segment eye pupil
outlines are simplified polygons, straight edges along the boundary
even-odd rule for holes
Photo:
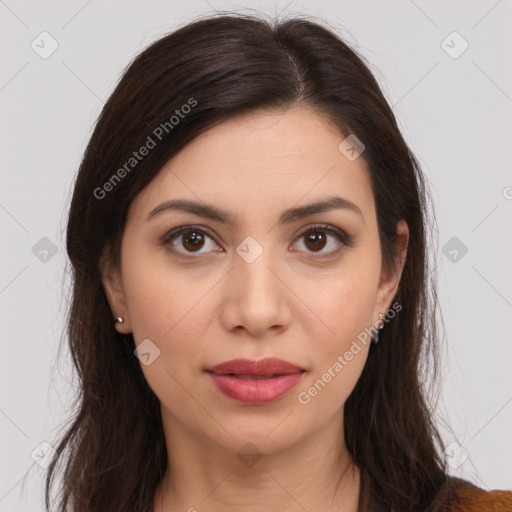
[[[318,231],[313,231],[306,237],[307,239],[306,246],[310,249],[316,250],[320,250],[324,248],[326,243],[326,238],[325,233]],[[312,242],[312,246],[310,246],[310,242]],[[320,241],[320,247],[318,244]]]
[[[196,231],[190,231],[183,235],[183,239],[184,241],[183,246],[188,250],[193,250],[201,249],[204,244],[204,238],[202,234]],[[192,241],[189,246],[189,240],[193,240]]]

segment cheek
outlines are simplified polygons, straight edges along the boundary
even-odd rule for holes
[[[123,261],[123,276],[132,332],[137,346],[148,338],[160,352],[158,358],[150,365],[142,367],[149,384],[159,394],[157,389],[165,389],[168,394],[179,395],[177,387],[175,394],[172,375],[180,382],[193,377],[193,370],[200,366],[204,351],[201,346],[205,330],[212,315],[207,309],[209,303],[205,298],[216,282],[206,275],[195,275],[189,271],[173,268],[165,258],[127,244],[126,251],[127,255]]]
[[[317,338],[314,349],[311,353],[313,357],[311,372],[301,388],[297,397],[299,403],[308,407],[307,412],[320,422],[325,421],[325,414],[330,414],[341,408],[357,384],[366,362],[371,343],[371,333],[366,331],[371,312],[368,302],[372,295],[368,292],[368,297],[360,296],[356,302],[350,294],[340,293],[331,296],[329,315],[326,322],[332,331],[328,336],[324,335]]]
[[[184,390],[183,386],[194,380],[194,371],[199,364],[198,357],[203,353],[198,346],[204,323],[199,322],[204,304],[201,299],[209,288],[204,284],[193,286],[190,279],[154,257],[145,257],[144,251],[131,250],[127,247],[127,256],[123,262],[124,284],[133,336],[137,346],[149,346],[151,355],[150,364],[144,364],[144,359],[140,359],[141,368],[148,384],[164,406],[171,410],[190,410],[190,397]],[[152,343],[145,342],[149,339]]]
[[[321,367],[318,372],[313,372],[299,391],[297,398],[301,405],[309,408],[308,413],[319,419],[342,408],[358,381],[365,365],[370,345],[359,344],[356,354],[350,350],[334,354],[329,363]],[[349,358],[345,357],[350,353]]]
[[[332,274],[331,278],[323,281],[321,292],[317,294],[317,300],[313,307],[315,311],[321,312],[321,319],[329,328],[327,336],[323,335],[321,343],[322,351],[331,358],[334,353],[341,353],[349,349],[352,341],[356,339],[358,335],[373,324],[373,313],[377,295],[380,266],[378,255],[373,255],[371,251],[365,248],[364,250],[354,251],[343,263],[338,271]]]
[[[208,277],[195,275],[189,271],[179,269],[168,261],[164,252],[157,254],[133,247],[133,251],[128,244],[125,250],[128,255],[123,261],[123,274],[124,284],[131,324],[134,336],[137,341],[147,338],[153,339],[160,344],[165,344],[167,339],[174,337],[183,325],[189,323],[190,317],[198,314],[201,310],[201,301],[214,284]]]
[[[367,248],[351,254],[332,278],[323,281],[322,291],[311,309],[322,312],[315,343],[314,358],[312,372],[301,391],[305,392],[304,399],[301,403],[307,402],[319,415],[327,403],[330,409],[341,407],[354,388],[364,368],[370,347],[371,340],[369,328],[373,323],[373,313],[377,290],[380,267],[378,248],[376,255]],[[328,331],[323,324],[329,327]]]

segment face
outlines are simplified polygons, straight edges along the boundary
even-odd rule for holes
[[[398,224],[401,261],[396,274],[383,275],[374,199],[363,155],[350,161],[338,147],[345,137],[332,125],[313,111],[295,108],[282,113],[259,113],[230,119],[198,137],[165,165],[146,189],[134,200],[130,208],[121,249],[121,269],[105,269],[103,282],[114,316],[124,316],[125,322],[116,326],[120,332],[132,332],[141,353],[141,367],[148,382],[159,399],[166,425],[235,452],[249,441],[266,453],[281,450],[319,432],[336,417],[342,422],[344,404],[360,376],[370,349],[369,337],[360,335],[388,311],[397,289],[408,237],[407,225]],[[258,361],[274,357],[299,367],[295,374],[266,380],[242,377],[214,377],[209,370],[217,364],[236,359]],[[221,212],[224,216],[213,217],[169,206],[175,200],[193,201]],[[338,197],[342,199],[322,211],[304,211],[304,207]]]

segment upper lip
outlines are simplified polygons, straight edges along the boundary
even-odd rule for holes
[[[207,369],[207,371],[217,374],[222,375],[232,374],[237,375],[278,375],[300,373],[304,370],[298,366],[283,360],[275,358],[266,358],[258,361],[245,359],[237,359],[224,362]]]

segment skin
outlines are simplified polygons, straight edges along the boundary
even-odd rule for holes
[[[375,208],[364,155],[351,162],[337,147],[345,137],[327,120],[307,108],[296,107],[283,112],[261,112],[235,117],[203,133],[168,162],[145,190],[134,199],[129,212],[121,250],[121,269],[103,266],[103,283],[114,317],[123,316],[124,323],[115,325],[119,332],[133,333],[136,345],[149,338],[161,353],[150,365],[140,365],[149,384],[160,400],[171,475],[166,473],[156,497],[155,512],[174,510],[192,511],[291,512],[308,510],[356,512],[359,491],[360,471],[352,462],[343,440],[343,405],[360,378],[371,344],[361,345],[361,350],[306,406],[298,402],[298,393],[309,389],[351,346],[357,335],[378,322],[380,312],[386,314],[396,293],[406,254],[409,231],[403,220],[397,224],[399,262],[395,272],[383,274]],[[281,399],[266,405],[241,405],[220,393],[203,370],[221,362],[237,358],[260,359],[266,357],[282,358],[305,369],[301,382]],[[230,226],[186,212],[167,210],[146,221],[148,214],[163,201],[178,198],[197,200],[231,211],[236,221]],[[283,210],[317,201],[336,194],[358,205],[363,217],[343,208],[319,213],[283,226],[277,222]],[[352,236],[353,247],[347,247],[328,231],[324,244],[308,244],[307,230],[319,222],[337,228]],[[173,228],[195,224],[210,230],[195,253],[185,233],[164,244],[159,240]],[[264,251],[250,264],[235,250],[250,235]],[[236,454],[250,441],[262,457],[249,467]],[[172,250],[191,257],[181,259]]]

